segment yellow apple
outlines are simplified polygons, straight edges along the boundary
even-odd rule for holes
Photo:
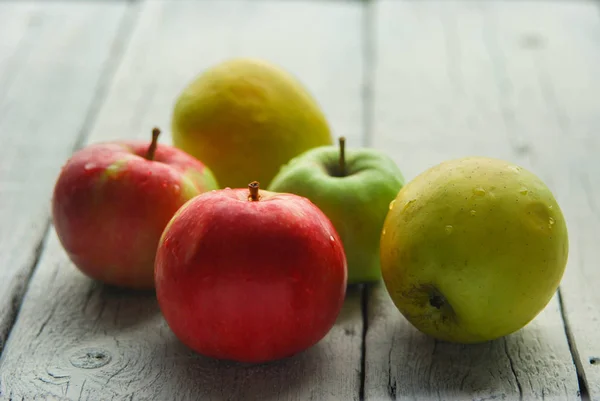
[[[295,77],[280,67],[263,60],[248,58],[237,58],[225,61],[208,69],[190,82],[177,99],[172,116],[172,136],[174,145],[197,158],[209,167],[222,187],[245,187],[247,183],[256,180],[266,188],[282,166],[294,157],[312,148],[333,143],[328,124],[324,115],[315,100]]]
[[[568,256],[568,237],[566,223],[560,208],[548,187],[532,172],[506,161],[482,157],[470,157],[444,162],[420,174],[401,189],[391,205],[382,230],[380,249],[382,276],[389,294],[397,308],[420,331],[443,341],[473,343],[495,339],[519,330],[531,321],[548,303],[557,289],[564,272]]]

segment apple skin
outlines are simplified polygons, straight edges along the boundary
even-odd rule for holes
[[[174,145],[201,160],[211,169],[221,186],[234,188],[245,187],[251,180],[258,180],[265,189],[283,164],[303,152],[313,147],[332,144],[329,124],[320,106],[304,85],[292,74],[281,67],[263,59],[242,57],[226,60],[209,68],[191,80],[178,96],[172,112],[172,136]]]
[[[154,259],[160,236],[171,217],[188,200],[201,193],[218,187],[212,173],[198,160],[178,149],[158,143],[153,160],[144,158],[150,143],[142,141],[121,141],[119,142],[92,144],[76,152],[63,167],[55,184],[52,202],[52,215],[54,227],[62,245],[75,266],[90,277],[110,285],[139,289],[150,289],[154,287]]]
[[[417,329],[440,340],[462,343],[477,343],[499,338],[523,328],[546,306],[556,291],[563,275],[568,257],[568,236],[566,223],[560,208],[548,187],[530,171],[505,161],[486,157],[468,157],[444,162],[425,171],[408,183],[399,193],[386,219],[381,241],[382,274],[388,292],[398,309]]]
[[[308,198],[328,216],[342,239],[348,263],[348,284],[377,281],[381,278],[380,261],[380,238],[383,225],[390,204],[404,184],[404,178],[393,160],[380,151],[369,148],[349,149],[345,151],[345,176],[339,177],[339,169],[340,149],[335,146],[322,146],[308,151],[293,159],[279,171],[268,188],[269,191],[293,193]]]
[[[227,188],[198,196],[187,203],[178,211],[164,231],[157,253],[155,273],[157,297],[162,313],[172,331],[186,345],[204,356],[247,363],[261,363],[292,356],[312,346],[325,336],[334,324],[344,301],[347,277],[346,259],[340,240],[332,224],[322,212],[307,199],[291,194],[277,194],[261,190],[258,202],[250,200],[248,190]]]

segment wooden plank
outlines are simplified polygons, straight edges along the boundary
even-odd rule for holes
[[[27,35],[29,17],[34,10],[31,4],[24,6],[10,3],[0,5],[0,46],[0,99],[2,99],[7,88],[17,70],[23,55],[19,53],[19,46]],[[4,343],[14,319],[28,277],[27,273],[25,276],[16,277],[13,284],[8,284],[0,296],[0,353],[3,348]],[[8,234],[8,230],[0,228],[0,232],[7,231],[4,235],[0,235],[0,239]],[[32,264],[25,258],[26,267]]]
[[[363,68],[361,60],[360,5],[328,3],[319,5],[299,0],[287,1],[281,6],[277,0],[263,1],[259,4],[237,0],[225,6],[211,0],[198,5],[187,2],[172,5],[167,2],[150,2],[136,34],[136,46],[132,47],[113,84],[112,96],[124,98],[119,102],[109,102],[103,110],[92,138],[112,139],[127,136],[148,137],[149,126],[158,125],[168,134],[173,103],[185,85],[207,67],[231,57],[262,57],[280,65],[298,77],[321,106],[336,136],[346,135],[348,146],[359,146],[362,140],[362,112],[361,91]],[[301,25],[306,21],[314,21],[314,30]],[[169,144],[170,135],[163,135],[160,140]],[[211,39],[196,37],[210,31]],[[136,109],[128,111],[122,110],[123,104]],[[296,45],[302,43],[302,52]],[[344,29],[342,36],[339,29]]]
[[[585,390],[592,400],[600,400],[600,295],[596,288],[600,278],[598,267],[600,252],[597,245],[597,234],[600,230],[600,211],[596,198],[599,191],[593,184],[600,167],[597,155],[600,145],[600,104],[596,99],[600,91],[600,10],[597,2],[566,2],[539,9],[532,3],[524,3],[517,7],[495,9],[496,21],[512,21],[496,35],[500,49],[514,49],[523,57],[505,57],[499,68],[499,73],[507,76],[513,84],[517,79],[522,90],[520,95],[516,91],[505,91],[503,101],[510,110],[524,110],[515,114],[515,123],[527,132],[528,142],[536,144],[532,149],[531,164],[554,189],[568,223],[570,239],[570,255],[566,273],[561,285],[561,299],[573,351]],[[536,22],[533,26],[529,18],[535,14]]]
[[[562,163],[545,143],[556,129],[556,119],[542,119],[540,112],[548,114],[548,105],[537,97],[539,72],[531,69],[531,47],[536,47],[535,33],[539,28],[552,30],[564,18],[563,5],[552,3],[531,5],[520,2],[459,2],[433,1],[411,2],[380,1],[374,5],[374,24],[377,61],[374,73],[373,146],[393,152],[393,156],[409,180],[422,171],[444,160],[475,154],[509,159],[526,166],[546,178],[566,166],[559,164],[550,171],[540,160],[551,156],[553,163]],[[366,399],[390,398],[395,399],[580,399],[577,375],[567,339],[557,296],[527,327],[507,337],[484,344],[465,346],[436,341],[417,331],[396,310],[383,286],[374,287],[369,298],[365,391]],[[565,188],[548,183],[561,200],[568,196]],[[556,24],[543,24],[544,18],[552,18]],[[569,34],[565,28],[554,36]]]
[[[55,3],[40,5],[21,3],[0,3],[0,144],[0,250],[0,350],[13,323],[27,283],[42,246],[42,240],[47,230],[49,217],[49,198],[54,180],[64,160],[71,152],[80,133],[101,78],[124,8],[123,4],[67,4]]]
[[[523,333],[514,334],[504,339],[476,345],[459,345],[435,341],[419,332],[403,318],[395,308],[382,284],[377,284],[369,296],[365,393],[365,400],[396,399],[441,400],[504,399],[510,400],[527,399],[579,399],[577,392],[577,380],[560,318],[560,311],[556,299],[531,323]]]
[[[28,44],[31,44],[35,38],[32,27],[35,27],[38,13],[34,3],[19,4],[17,3],[5,3],[0,5],[0,47],[0,88],[4,89],[0,92],[0,96],[2,96],[13,75],[18,69],[20,62],[22,62],[24,55],[29,49]]]
[[[91,281],[78,272],[67,259],[52,231],[38,268],[33,277],[18,320],[8,343],[0,369],[2,394],[28,398],[35,394],[73,399],[171,399],[318,400],[359,399],[362,320],[360,291],[351,289],[336,325],[320,343],[295,357],[267,365],[253,366],[221,362],[199,356],[180,344],[168,328],[157,307],[154,295],[111,290]],[[335,130],[348,135],[357,144],[360,140],[362,119],[360,99],[362,68],[360,52],[354,51],[360,45],[361,5],[355,3],[285,2],[247,1],[229,2],[206,1],[200,2],[145,2],[130,47],[117,73],[90,137],[90,142],[128,137],[145,138],[154,124],[166,128],[162,140],[167,142],[170,113],[175,98],[188,80],[205,68],[225,58],[246,55],[268,58],[297,74],[322,103]]]

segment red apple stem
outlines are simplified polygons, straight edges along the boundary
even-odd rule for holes
[[[253,181],[248,185],[250,196],[249,195],[249,200],[254,201],[258,201],[259,199],[259,182],[257,181]]]
[[[145,157],[148,160],[153,160],[154,158],[158,143],[158,136],[159,136],[161,132],[159,128],[155,127],[152,131],[152,141],[149,147]]]
[[[343,136],[339,138],[339,143],[340,153],[339,160],[340,176],[344,176],[346,168],[345,163],[345,143],[346,139]]]

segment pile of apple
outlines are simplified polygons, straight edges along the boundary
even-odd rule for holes
[[[53,223],[59,238],[72,263],[86,275],[107,284],[136,289],[154,289],[165,320],[178,338],[195,351],[211,357],[248,362],[264,362],[291,356],[316,344],[329,332],[340,312],[348,284],[374,282],[382,279],[397,308],[416,328],[439,339],[466,343],[490,340],[520,329],[544,308],[557,288],[567,262],[568,244],[565,220],[551,192],[535,175],[508,162],[487,158],[467,158],[442,162],[405,184],[398,166],[383,152],[368,148],[346,149],[343,136],[335,146],[326,119],[314,100],[294,77],[265,60],[234,59],[215,66],[194,79],[179,96],[173,110],[172,146],[158,143],[160,131],[154,128],[151,141],[120,141],[92,144],[76,152],[63,167],[55,185],[52,206]]]

